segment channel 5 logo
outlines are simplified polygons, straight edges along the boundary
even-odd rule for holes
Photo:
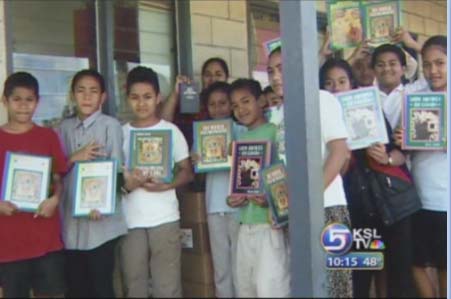
[[[323,247],[327,252],[338,255],[342,255],[346,253],[351,249],[353,242],[353,235],[350,229],[346,225],[339,223],[332,223],[324,228],[321,237],[321,242]]]

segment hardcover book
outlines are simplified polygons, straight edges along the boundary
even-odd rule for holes
[[[327,9],[328,23],[330,27],[330,34],[331,48],[336,50],[340,49],[356,47],[363,39],[363,35],[362,22],[360,10],[360,5],[359,1],[345,1],[329,0],[327,3]]]
[[[393,33],[401,24],[400,11],[400,1],[365,1],[362,5],[363,14],[365,18],[365,23],[364,28],[365,34],[365,38],[369,40],[369,46],[374,47],[387,43],[391,43],[391,39],[390,37]]]
[[[261,177],[261,170],[269,165],[271,157],[271,143],[268,141],[234,141],[232,144],[232,166],[230,174],[230,194],[235,196],[258,195],[263,195],[264,193]]]
[[[137,168],[140,169],[148,176],[162,181],[168,184],[172,179],[173,175],[172,170],[172,132],[169,130],[132,130],[130,136],[130,157],[128,166],[130,170]]]
[[[228,153],[230,144],[232,139],[232,119],[224,119],[220,120],[197,121],[193,123],[194,141],[194,151],[199,155],[199,159],[195,166],[195,172],[198,173],[230,169],[231,158]]]
[[[348,132],[348,145],[351,150],[366,148],[377,142],[385,144],[388,143],[388,139],[385,122],[379,98],[379,93],[376,87],[369,87],[367,88],[358,88],[360,89],[335,94],[339,101],[342,108],[344,121]]]
[[[275,226],[280,227],[288,224],[289,205],[289,201],[287,180],[287,176],[285,167],[283,163],[278,163],[274,165],[267,168],[263,169],[262,174],[262,178],[263,182],[266,192],[268,201],[272,216],[273,221]]]
[[[404,130],[403,143],[402,148],[413,150],[417,149],[424,150],[439,150],[446,149],[446,144],[447,140],[446,133],[447,122],[446,115],[446,94],[438,92],[430,92],[428,93],[414,93],[405,95],[403,105],[403,118],[402,118]]]
[[[3,177],[1,195],[1,200],[9,201],[16,205],[20,210],[33,212],[37,210],[42,201],[48,198],[49,192],[49,184],[51,176],[51,157],[24,154],[20,153],[6,152],[5,165],[3,171]]]
[[[190,114],[194,114],[199,112],[200,103],[199,92],[198,94],[197,88],[194,83],[181,83],[179,87],[180,101],[180,112],[183,113]]]

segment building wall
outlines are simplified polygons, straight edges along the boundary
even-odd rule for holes
[[[0,92],[2,95],[3,91],[3,83],[6,78],[6,43],[5,33],[4,16],[4,7],[5,3],[2,1],[0,1]],[[3,104],[0,103],[0,125],[6,122],[6,115],[5,110]]]

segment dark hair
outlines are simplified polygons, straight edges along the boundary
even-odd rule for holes
[[[402,66],[406,66],[406,56],[402,49],[399,47],[395,45],[389,44],[384,44],[374,49],[371,60],[371,66],[374,70],[375,64],[376,66],[376,61],[379,55],[386,53],[391,53],[395,54],[398,58],[399,61]]]
[[[330,70],[334,68],[339,68],[345,71],[351,84],[351,88],[354,89],[357,87],[356,81],[353,76],[352,69],[350,65],[346,60],[342,59],[334,58],[330,58],[324,63],[320,69],[319,73],[320,89],[324,89],[325,87],[325,83],[327,75]]]
[[[131,86],[136,83],[146,83],[151,85],[154,89],[157,95],[160,91],[158,77],[157,73],[152,69],[147,67],[139,66],[138,66],[134,68],[127,74],[126,85],[126,94],[128,95],[130,92]]]
[[[259,82],[253,79],[252,79],[241,78],[236,80],[231,84],[229,92],[229,96],[235,91],[244,89],[250,92],[255,98],[258,101],[262,93],[262,91],[261,86]]]
[[[4,87],[3,95],[7,98],[12,94],[15,88],[20,87],[31,89],[35,94],[38,100],[39,98],[39,85],[37,80],[34,76],[29,73],[25,72],[17,72],[12,74],[5,80]]]
[[[227,64],[225,60],[219,57],[214,57],[210,58],[203,63],[201,72],[202,76],[205,72],[209,64],[214,63],[218,63],[221,67],[223,70],[225,74],[227,79],[229,78],[229,70]]]
[[[268,86],[267,86],[263,89],[262,94],[266,95],[270,93],[274,93],[273,89],[272,88],[269,84]]]
[[[229,96],[230,84],[223,82],[218,81],[213,83],[208,87],[201,92],[200,97],[202,104],[206,107],[208,106],[208,102],[210,97],[212,93],[217,92],[221,92]]]
[[[268,57],[269,60],[274,54],[280,53],[282,52],[282,48],[283,47],[279,46],[275,48],[270,52],[270,53]]]
[[[426,51],[429,47],[436,46],[441,47],[446,56],[447,52],[447,37],[443,35],[436,35],[427,39],[423,45],[422,49],[421,50],[421,55],[424,55]]]
[[[91,77],[95,79],[98,83],[100,87],[102,93],[105,92],[105,82],[103,76],[97,71],[93,69],[83,69],[75,74],[71,82],[71,91],[73,92],[75,91],[75,87],[79,80],[80,80],[84,77]]]

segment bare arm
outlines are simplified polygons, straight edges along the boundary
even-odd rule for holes
[[[50,197],[42,202],[38,208],[37,212],[35,213],[35,217],[41,216],[42,217],[48,218],[52,217],[56,210],[61,198],[63,187],[62,180],[59,174],[53,174],[53,180],[54,192],[51,197]]]
[[[332,140],[328,142],[326,146],[327,146],[329,154],[323,167],[324,178],[324,189],[326,189],[336,177],[336,176],[340,174],[340,171],[346,162],[350,157],[350,152],[348,148],[346,143],[346,139],[335,139],[337,140]]]
[[[162,103],[161,114],[161,118],[162,118],[167,121],[172,122],[173,122],[175,113],[179,100],[179,84],[185,82],[190,82],[190,79],[187,77],[182,75],[178,75],[176,79],[175,85],[173,90],[166,100]]]

